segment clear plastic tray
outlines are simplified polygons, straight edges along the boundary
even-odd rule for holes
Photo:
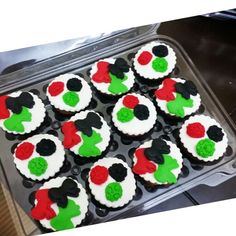
[[[188,78],[195,82],[203,101],[199,113],[210,115],[216,119],[222,126],[228,135],[229,143],[225,156],[221,159],[213,163],[198,163],[191,160],[184,156],[184,165],[179,179],[177,184],[170,186],[162,186],[155,188],[151,188],[146,186],[137,179],[137,189],[135,197],[126,207],[116,210],[110,210],[101,206],[94,201],[92,197],[90,199],[89,211],[85,220],[82,225],[86,225],[138,215],[160,203],[200,184],[205,184],[211,186],[217,185],[236,175],[236,164],[235,159],[236,147],[235,138],[236,131],[233,123],[220,103],[210,89],[182,47],[175,41],[168,37],[156,34],[157,26],[151,26],[147,30],[133,29],[121,32],[74,50],[38,63],[28,68],[0,77],[0,94],[4,94],[17,90],[32,91],[39,95],[43,100],[47,108],[48,116],[43,125],[35,133],[43,133],[52,132],[60,138],[62,137],[59,125],[67,119],[53,110],[46,97],[45,92],[48,83],[56,76],[60,74],[69,72],[78,74],[89,81],[89,71],[93,63],[99,59],[109,57],[123,57],[132,65],[132,59],[139,48],[143,45],[151,41],[156,40],[167,43],[175,50],[177,57],[177,65],[171,75]],[[0,144],[0,154],[2,166],[1,178],[3,182],[9,189],[14,200],[22,207],[25,212],[29,213],[30,210],[34,191],[40,187],[41,183],[35,183],[22,177],[16,169],[13,162],[12,151],[16,144],[34,134],[19,136],[21,135],[10,135],[1,130],[0,135],[1,139]],[[112,141],[107,155],[112,156],[117,156],[123,159],[131,166],[132,160],[132,154],[135,148],[146,140],[133,140],[115,133],[115,129],[112,128]],[[72,154],[67,151],[67,161],[60,172],[60,176],[65,176],[73,175],[88,189],[86,178],[92,162],[75,161]],[[158,121],[153,131],[147,139],[157,137],[161,135],[168,135],[172,141],[176,141],[178,130],[183,122],[174,123],[163,118],[162,116],[158,115],[157,120]],[[94,89],[93,98],[89,108],[93,109],[102,113],[106,121],[112,126],[110,114],[117,99],[109,99],[101,95]],[[157,85],[144,84],[141,80],[136,80],[136,84],[133,89],[134,92],[142,93],[150,97],[152,89],[156,88]]]

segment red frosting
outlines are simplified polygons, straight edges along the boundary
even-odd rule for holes
[[[79,135],[75,133],[77,132],[77,130],[75,125],[73,121],[67,121],[69,122],[65,122],[62,127],[62,131],[64,135],[64,137],[63,144],[65,148],[71,148],[75,145],[79,143],[80,143],[81,139]]]
[[[147,51],[143,51],[139,56],[137,60],[138,60],[139,64],[143,65],[147,65],[151,60],[152,59],[152,55],[151,53]]]
[[[64,88],[64,83],[62,82],[57,81],[59,82],[54,82],[49,85],[48,90],[49,94],[52,96],[57,96],[61,93],[63,92]]]
[[[205,129],[203,125],[201,123],[197,122],[189,124],[188,123],[187,129],[187,133],[190,137],[195,138],[200,138],[204,137],[205,133]]]
[[[111,79],[109,75],[109,67],[108,69],[109,63],[104,61],[101,61],[97,63],[97,72],[92,76],[92,80],[93,80],[98,83],[110,83],[111,81]]]
[[[108,178],[109,174],[108,169],[106,167],[97,165],[93,168],[92,169],[90,172],[90,177],[91,181],[95,184],[100,185],[104,183],[105,183]]]
[[[9,117],[10,115],[10,111],[7,109],[6,104],[6,99],[10,96],[2,95],[4,96],[0,96],[0,119],[5,119]]]
[[[141,174],[152,173],[156,171],[156,165],[147,159],[144,153],[145,148],[140,148],[135,151],[135,155],[137,159],[137,161],[135,165],[134,165],[132,169],[134,173],[141,175]]]
[[[52,208],[51,207],[51,206],[53,203],[48,196],[48,189],[41,189],[36,192],[35,197],[37,201],[37,203],[33,209],[31,211],[31,216],[36,220],[41,220],[45,219],[49,220],[54,217],[56,216],[56,214]]]
[[[128,108],[132,109],[137,105],[139,104],[139,100],[136,96],[130,95],[128,95],[124,97],[123,101],[123,105],[127,107]]]
[[[161,89],[157,89],[155,92],[155,95],[158,99],[163,100],[170,101],[175,99],[175,97],[173,93],[174,92],[176,91],[175,88],[176,81],[173,80],[169,78],[168,78],[163,81],[163,87]]]
[[[25,160],[31,157],[33,153],[34,149],[34,145],[32,143],[28,142],[24,142],[18,146],[17,147],[15,153],[16,158],[20,159],[21,160]]]

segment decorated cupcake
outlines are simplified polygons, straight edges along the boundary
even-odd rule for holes
[[[120,95],[128,92],[133,86],[135,77],[132,70],[131,69],[127,62],[122,58],[112,59],[114,58],[110,58],[106,59],[100,60],[94,64],[91,70],[91,81],[96,88],[96,89],[102,93],[109,95]]]
[[[155,99],[159,108],[166,114],[173,117],[178,118],[183,118],[195,112],[199,109],[201,103],[201,99],[197,89],[195,85],[192,81],[178,78],[166,78],[155,92]]]
[[[44,228],[49,229],[55,231],[64,230],[74,228],[80,224],[85,217],[88,210],[88,197],[85,190],[80,183],[73,179],[68,177],[59,177],[46,182],[45,182],[43,186],[36,191],[35,196],[34,206],[31,210],[31,217],[39,222]]]
[[[134,195],[135,195],[136,185],[135,179],[133,174],[127,163],[117,158],[109,157],[98,160],[90,169],[88,181],[89,181],[89,186],[93,195],[97,201],[106,206],[112,208],[122,207],[130,201],[131,201]]]
[[[45,180],[49,178],[54,176],[59,171],[62,166],[65,159],[65,152],[62,144],[60,140],[56,137],[52,135],[46,134],[39,134],[25,140],[19,144],[14,151],[14,162],[19,172],[27,178],[34,180],[39,180],[37,181]]]
[[[9,133],[18,134],[22,134],[29,133],[39,127],[44,120],[46,114],[46,110],[41,100],[38,96],[33,94],[34,93],[18,91],[8,95],[4,95],[0,96],[0,127],[5,131]]]
[[[182,161],[182,155],[179,149],[175,144],[171,142],[161,138],[157,138],[146,142],[137,148],[134,153],[133,165],[132,169],[134,173],[138,175],[146,181],[153,184],[158,185],[175,184],[181,171],[183,159]]]
[[[228,145],[228,139],[226,134],[221,125],[209,116],[201,115],[196,115],[191,117],[187,120],[185,122],[181,128],[179,134],[181,143],[188,152],[193,157],[201,161],[208,162],[216,160],[223,156],[225,152]]]
[[[176,62],[176,57],[175,53],[171,47],[163,43],[161,43],[157,41],[153,41],[153,42],[147,44],[140,49],[135,56],[133,63],[134,67],[134,68],[139,75],[144,78],[153,80],[161,78],[169,74],[174,69]]]
[[[125,95],[119,99],[114,108],[112,114],[112,119],[114,124],[119,131],[123,133],[131,136],[135,136],[142,135],[146,133],[152,129],[156,121],[156,117],[157,115],[155,107],[151,101],[146,97],[139,94],[133,93]]]
[[[77,155],[84,157],[94,157],[99,156],[105,151],[109,144],[110,138],[110,129],[105,120],[97,113],[93,111],[87,110],[79,113],[75,115],[68,121],[63,124],[62,129],[64,136],[63,144],[65,148],[69,149]]]
[[[47,90],[47,95],[50,102],[55,108],[65,113],[67,112],[71,113],[78,112],[86,108],[89,104],[92,98],[92,92],[89,85],[88,84],[84,79],[77,75],[71,74],[64,74],[57,77],[48,85]]]

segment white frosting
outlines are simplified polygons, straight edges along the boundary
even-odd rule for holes
[[[135,69],[138,74],[143,77],[147,79],[156,79],[161,78],[167,75],[174,69],[176,62],[176,57],[175,53],[171,47],[166,44],[158,42],[159,41],[154,41],[152,42],[147,44],[140,49],[135,56],[133,63]],[[168,49],[168,55],[165,57],[164,57],[168,63],[168,67],[166,71],[164,72],[159,72],[155,71],[152,67],[152,61],[157,57],[152,53],[152,49],[154,46],[158,46],[159,45],[163,45],[167,47]],[[139,64],[138,59],[138,58],[143,51],[147,51],[153,55],[151,56],[153,56],[151,60],[147,65],[143,65]]]
[[[170,147],[170,153],[167,155],[169,155],[176,160],[179,166],[171,171],[175,176],[177,178],[181,171],[183,161],[182,156],[182,155],[179,148],[175,144],[170,141],[164,140]],[[154,176],[154,173],[148,173],[139,175],[141,177],[145,180],[154,184],[163,185],[169,183],[162,183],[156,180]],[[153,140],[150,140],[139,146],[138,149],[143,148],[147,148],[151,147],[152,141]],[[137,163],[137,158],[135,154],[134,153],[133,166]],[[158,164],[152,161],[149,162],[153,163],[156,167],[156,171],[158,168]]]
[[[102,138],[102,141],[95,146],[99,148],[101,152],[105,151],[105,150],[109,144],[110,140],[110,128],[104,119],[97,113],[91,110],[87,110],[78,113],[72,117],[71,117],[69,121],[75,121],[79,119],[83,119],[87,117],[87,115],[89,112],[93,112],[97,114],[101,119],[102,124],[103,122],[101,129],[97,129],[93,127],[93,130],[100,134]],[[82,137],[81,140],[81,142],[69,149],[77,155],[79,155],[78,152],[80,147],[83,143]],[[81,137],[81,133],[82,132],[78,131],[75,133],[77,134]]]
[[[33,180],[39,180],[39,181],[47,179],[53,176],[59,171],[63,164],[65,157],[65,153],[64,148],[61,142],[58,138],[53,135],[45,134],[39,134],[27,139],[20,143],[17,147],[21,144],[27,142],[31,142],[34,146],[34,150],[30,158],[29,158],[25,160],[21,160],[16,157],[15,153],[13,154],[14,158],[14,162],[16,166],[17,169],[27,178],[29,178]],[[47,161],[48,165],[47,169],[44,174],[40,175],[42,176],[37,176],[31,173],[28,167],[28,162],[36,157],[41,157],[45,159]],[[43,139],[49,139],[53,141],[54,142],[56,146],[56,150],[52,155],[48,156],[41,156],[36,150],[36,144],[40,142]]]
[[[107,62],[114,65],[115,59],[111,58],[106,58],[108,59],[104,59],[100,60],[93,65],[91,70],[90,73],[91,81],[96,88],[101,92],[106,94],[115,96],[123,94],[121,93],[113,94],[108,90],[110,83],[98,83],[92,79],[92,76],[98,71],[97,66],[98,62],[105,61],[103,62]],[[133,72],[131,68],[130,67],[129,72],[123,73],[129,78],[123,82],[122,81],[123,86],[124,84],[128,89],[125,93],[129,91],[132,87],[135,81],[135,77]]]
[[[185,116],[186,116],[190,115],[198,110],[201,104],[201,99],[199,94],[195,95],[197,96],[190,95],[190,99],[194,100],[193,101],[193,107],[184,107],[184,112]],[[169,112],[167,108],[167,102],[166,100],[162,100],[158,98],[155,95],[155,97],[157,104],[160,108],[163,111],[169,115],[173,116],[177,116],[176,115]],[[184,83],[186,80],[178,78],[170,78],[171,80],[175,80],[175,81],[180,83]],[[162,88],[163,88],[163,83],[159,86],[158,90]],[[176,92],[173,93],[174,97],[176,97]]]
[[[88,201],[88,197],[85,190],[81,184],[77,181],[73,179],[72,180],[76,182],[79,189],[80,189],[79,196],[75,198],[69,196],[68,199],[69,199],[73,200],[76,204],[80,206],[80,212],[81,212],[79,216],[74,217],[71,219],[74,226],[74,228],[80,224],[85,217],[88,210],[88,206],[89,202]],[[44,183],[44,185],[39,189],[48,189],[56,187],[60,187],[64,181],[68,177],[58,177],[56,178]],[[44,219],[39,221],[42,225],[44,227],[48,229],[51,229],[55,231],[55,230],[50,224],[50,220]],[[55,212],[57,214],[59,213],[59,209],[56,203],[52,203],[51,207]],[[35,200],[35,205],[37,204],[37,200]]]
[[[138,136],[136,135],[142,135],[146,133],[152,129],[156,121],[157,115],[156,109],[154,105],[149,99],[144,96],[135,93],[132,93],[125,95],[118,100],[113,110],[112,115],[112,119],[114,124],[117,128],[120,131],[125,134]],[[136,96],[139,100],[139,104],[142,104],[147,106],[149,110],[149,115],[148,119],[144,120],[139,120],[138,118],[134,117],[131,121],[127,122],[120,122],[117,118],[117,113],[122,107],[126,107],[123,104],[123,100],[126,95],[131,95]]]
[[[188,151],[190,153],[199,160],[207,162],[208,161],[213,161],[218,159],[223,156],[224,152],[225,152],[228,145],[228,139],[226,134],[224,130],[222,128],[222,132],[224,133],[223,139],[219,142],[215,142],[215,150],[214,154],[210,157],[206,158],[204,158],[198,155],[196,151],[196,146],[199,141],[206,138],[209,138],[206,133],[209,127],[213,125],[215,125],[221,128],[220,124],[210,117],[209,116],[201,115],[196,115],[191,117],[187,120],[185,122],[180,130],[180,139],[183,145]],[[205,130],[205,135],[201,138],[194,138],[190,137],[187,133],[187,128],[188,124],[195,123],[195,122],[199,122],[200,123],[204,126]]]
[[[82,110],[86,108],[89,104],[92,98],[92,93],[91,89],[89,85],[84,79],[77,75],[73,74],[64,74],[57,77],[52,81],[51,82],[47,88],[47,89],[46,93],[49,99],[49,100],[54,107],[63,111],[73,112],[77,112]],[[79,101],[76,106],[73,107],[68,105],[64,103],[63,99],[63,95],[67,92],[69,92],[66,85],[68,80],[74,78],[76,78],[80,80],[82,84],[82,88],[79,92],[73,91],[78,94],[79,98]],[[51,96],[49,92],[48,91],[48,87],[54,82],[63,82],[64,84],[64,88],[63,92],[56,96]]]
[[[29,93],[33,96],[33,98],[35,103],[33,107],[34,108],[29,109],[29,112],[32,114],[31,121],[22,122],[22,123],[24,126],[24,132],[20,133],[19,133],[15,131],[10,131],[5,127],[4,122],[4,121],[8,119],[0,119],[0,127],[5,131],[9,133],[18,134],[22,134],[29,133],[39,127],[44,120],[46,114],[46,110],[44,105],[41,99],[36,95],[30,92],[26,92]],[[22,92],[23,91],[18,91],[13,93],[12,93],[8,96],[13,97],[18,97]],[[9,109],[10,115],[9,119],[12,115],[14,113],[10,110]]]
[[[106,199],[105,193],[105,189],[108,184],[113,182],[117,182],[109,175],[109,176],[106,182],[100,185],[95,184],[91,181],[90,176],[90,172],[89,175],[89,179],[88,177],[89,185],[90,189],[96,200],[100,202],[102,204],[107,206],[108,207],[114,208],[121,207],[128,203],[132,199],[135,194],[136,186],[136,182],[133,174],[127,163],[117,158],[112,157],[108,157],[98,160],[91,168],[91,169],[98,165],[106,167],[107,169],[111,166],[116,163],[120,163],[125,167],[127,168],[127,175],[125,179],[121,182],[119,182],[123,190],[123,192],[121,198],[116,201],[112,202]]]

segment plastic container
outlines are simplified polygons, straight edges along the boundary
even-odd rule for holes
[[[154,40],[158,40],[168,44],[175,50],[177,57],[177,64],[175,70],[170,74],[173,76],[182,77],[187,77],[194,81],[199,90],[203,103],[201,106],[199,113],[210,115],[220,123],[228,135],[229,143],[225,156],[220,161],[208,164],[206,163],[199,164],[192,161],[184,156],[183,168],[177,184],[167,187],[161,186],[154,189],[146,187],[137,179],[137,191],[133,201],[123,208],[118,210],[110,210],[99,205],[91,198],[88,215],[83,225],[86,225],[139,215],[147,210],[168,199],[200,184],[205,184],[211,186],[217,185],[236,175],[236,162],[235,158],[236,152],[236,131],[233,123],[220,103],[210,89],[182,47],[175,41],[168,37],[156,34],[157,25],[138,28],[122,31],[58,56],[47,59],[32,66],[1,77],[0,78],[0,93],[3,94],[18,90],[31,91],[39,95],[45,103],[48,114],[47,118],[42,127],[36,132],[46,133],[50,130],[61,139],[62,135],[60,129],[60,124],[69,118],[57,113],[49,104],[45,93],[46,87],[54,76],[68,72],[78,74],[89,81],[89,71],[93,63],[101,58],[114,57],[122,57],[128,60],[130,64],[137,50],[143,45]],[[123,137],[116,133],[114,128],[111,123],[111,111],[117,99],[110,99],[101,95],[95,90],[94,91],[92,102],[89,107],[101,113],[112,128],[112,142],[107,156],[116,156],[126,161],[131,167],[133,150],[140,145],[140,143],[152,138],[162,135],[168,135],[175,143],[177,131],[182,122],[174,123],[165,120],[159,114],[157,120],[159,121],[152,132],[146,139],[138,140]],[[14,165],[11,151],[18,142],[33,134],[20,136],[7,135],[1,129],[0,134],[0,155],[3,169],[2,176],[2,181],[8,186],[12,196],[17,203],[28,213],[31,208],[32,193],[41,186],[41,184],[26,180],[18,173]],[[81,184],[88,189],[86,178],[92,162],[76,162],[71,153],[66,150],[68,160],[62,170],[61,176],[75,175]],[[133,91],[144,94],[150,97],[150,91],[158,86],[145,84],[137,80],[136,84],[132,90]]]

